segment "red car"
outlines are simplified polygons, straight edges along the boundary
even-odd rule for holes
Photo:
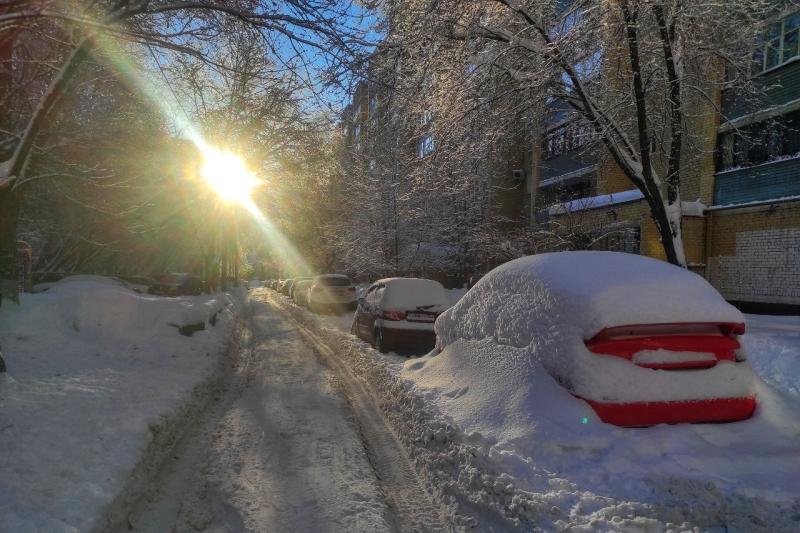
[[[642,368],[672,372],[700,371],[712,368],[721,362],[738,363],[744,360],[738,336],[745,332],[744,323],[676,323],[664,324],[619,326],[605,329],[584,343],[591,353],[618,357]],[[751,417],[756,405],[755,397],[744,388],[740,396],[684,400],[648,402],[605,402],[585,398],[603,421],[622,426],[645,426],[660,423],[697,422],[718,422],[745,419]]]
[[[436,323],[437,345],[440,350],[461,339],[469,341],[486,339],[529,352],[530,364],[540,365],[575,397],[585,400],[603,421],[622,426],[647,426],[662,423],[737,421],[750,417],[756,407],[753,373],[747,363],[738,337],[745,333],[744,315],[725,301],[705,279],[689,271],[658,260],[624,253],[586,251],[544,254],[516,259],[495,269],[478,282],[455,306],[443,314]]]

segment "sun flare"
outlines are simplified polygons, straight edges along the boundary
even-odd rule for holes
[[[243,205],[249,202],[253,191],[258,186],[259,181],[255,176],[246,166],[243,160],[238,156],[230,152],[221,151],[212,147],[204,147],[203,152],[203,164],[201,170],[202,177],[217,194],[224,200],[228,202],[236,202]]]

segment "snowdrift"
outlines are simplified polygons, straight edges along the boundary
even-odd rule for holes
[[[633,324],[689,322],[744,323],[743,315],[727,303],[700,277],[658,261],[632,255],[598,252],[577,252],[545,255],[515,260],[492,271],[436,322],[438,351],[404,364],[401,375],[413,390],[475,442],[485,442],[499,470],[514,478],[514,486],[532,494],[532,500],[557,506],[564,526],[570,524],[569,513],[584,515],[607,498],[663,507],[657,515],[707,526],[727,525],[750,530],[767,516],[782,513],[766,530],[780,529],[792,524],[792,508],[800,509],[800,401],[763,383],[745,364],[721,363],[707,371],[679,373],[641,368],[623,359],[590,353],[583,342],[606,328]],[[617,401],[680,401],[685,399],[726,397],[744,392],[758,397],[758,407],[752,419],[731,424],[704,424],[625,429],[602,423],[590,406],[575,396]]]
[[[141,295],[114,280],[90,276],[76,276],[42,287],[46,292],[22,295],[21,305],[4,305],[0,312],[0,341],[10,372],[0,376],[0,531],[88,531],[100,525],[96,522],[124,487],[146,449],[161,432],[170,431],[170,421],[175,421],[198,394],[198,387],[215,376],[232,329],[234,314],[241,301],[241,294],[169,298]],[[178,328],[202,323],[208,328],[189,337],[179,334]]]

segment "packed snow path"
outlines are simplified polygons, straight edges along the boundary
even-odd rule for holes
[[[315,342],[303,328],[285,317],[269,301],[270,296],[262,293],[252,299],[248,327],[236,367],[223,392],[205,416],[179,443],[171,461],[163,468],[149,493],[128,518],[130,530],[139,532],[188,531],[292,531],[296,532],[353,531],[441,531],[438,515],[414,473],[405,454],[368,395],[335,361],[335,352]]]

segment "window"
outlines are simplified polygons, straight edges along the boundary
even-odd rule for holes
[[[368,292],[365,296],[365,302],[371,306],[375,306],[379,304],[385,290],[385,285],[380,285],[378,286],[373,286]]]
[[[749,125],[733,132],[724,133],[719,137],[717,160],[717,167],[719,171],[727,170],[733,168],[753,166],[778,159],[800,155],[800,111],[771,120]]]
[[[800,11],[795,13],[769,25],[761,38],[754,56],[754,74],[770,70],[800,57]]]
[[[433,115],[431,110],[427,108],[422,114],[421,120],[421,124],[424,128],[424,126],[428,126],[432,123],[433,119]]]
[[[418,149],[419,157],[423,158],[429,155],[434,151],[435,147],[434,139],[432,133],[427,133],[420,138]]]
[[[592,137],[592,132],[589,124],[582,121],[573,121],[549,132],[544,139],[544,144],[542,148],[543,154],[543,159],[549,159],[570,151],[582,148],[588,144]]]
[[[361,125],[359,124],[355,126],[354,133],[354,143],[356,153],[361,151]]]

